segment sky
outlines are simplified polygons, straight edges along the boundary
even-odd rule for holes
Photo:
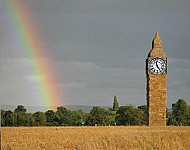
[[[137,106],[146,104],[146,87],[145,60],[152,47],[152,40],[158,30],[162,43],[162,48],[166,53],[168,60],[167,89],[167,106],[168,108],[179,99],[185,99],[190,105],[190,20],[190,0],[184,0],[106,0],[25,0],[30,13],[30,18],[28,19],[38,27],[38,31],[41,36],[41,42],[46,47],[45,51],[49,56],[46,61],[50,63],[54,71],[52,72],[56,77],[56,82],[54,84],[58,87],[62,105],[82,105],[105,106],[112,106],[114,94],[116,95],[120,106],[125,105],[132,105]],[[43,76],[36,75],[31,70],[30,65],[36,58],[26,56],[23,51],[16,44],[12,38],[12,34],[5,20],[10,19],[5,4],[0,6],[1,11],[0,16],[0,74],[1,92],[0,96],[1,104],[6,104],[15,105],[22,104],[26,106],[39,106],[43,105],[39,92],[36,88],[38,82]]]

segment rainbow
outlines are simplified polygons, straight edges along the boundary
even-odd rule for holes
[[[51,65],[50,59],[47,53],[47,49],[43,44],[42,36],[40,35],[39,28],[37,28],[36,23],[34,25],[34,21],[30,15],[31,13],[31,9],[29,9],[28,5],[25,0],[5,0],[4,3],[5,3],[6,13],[6,20],[8,19],[9,24],[8,27],[12,35],[12,39],[16,40],[21,46],[23,50],[25,57],[30,58],[33,60],[30,65],[32,72],[33,75],[41,77],[36,81],[36,83],[41,101],[41,105],[46,106],[50,109],[54,109],[54,106],[61,106],[62,104],[62,100],[58,86],[56,83],[59,83],[55,80],[57,79],[54,73],[53,68]]]

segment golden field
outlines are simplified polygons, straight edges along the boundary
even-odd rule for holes
[[[110,150],[159,150],[161,149],[172,150],[178,149],[181,150],[186,149],[190,149],[190,127],[158,127],[136,126],[107,126],[105,127],[96,126],[92,127],[1,127],[1,150],[10,150],[14,149],[21,150],[39,150],[43,149],[50,150]]]

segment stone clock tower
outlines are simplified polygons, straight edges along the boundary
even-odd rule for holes
[[[167,92],[166,86],[167,72],[167,59],[166,54],[162,48],[162,42],[159,36],[158,32],[156,32],[155,36],[152,42],[152,50],[150,51],[146,60],[146,68],[147,88],[147,103],[148,115],[147,113],[148,119],[148,123],[147,121],[148,126],[166,126],[166,112]]]

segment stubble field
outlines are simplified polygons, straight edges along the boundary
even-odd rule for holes
[[[124,127],[124,126],[116,127],[109,126],[107,127],[2,127],[1,134],[1,149],[6,150],[10,150],[14,149],[21,150],[39,150],[43,149],[50,150],[111,150],[157,150],[163,149],[172,150],[178,149],[181,150],[186,149],[190,149],[190,127],[163,127],[131,126]]]

